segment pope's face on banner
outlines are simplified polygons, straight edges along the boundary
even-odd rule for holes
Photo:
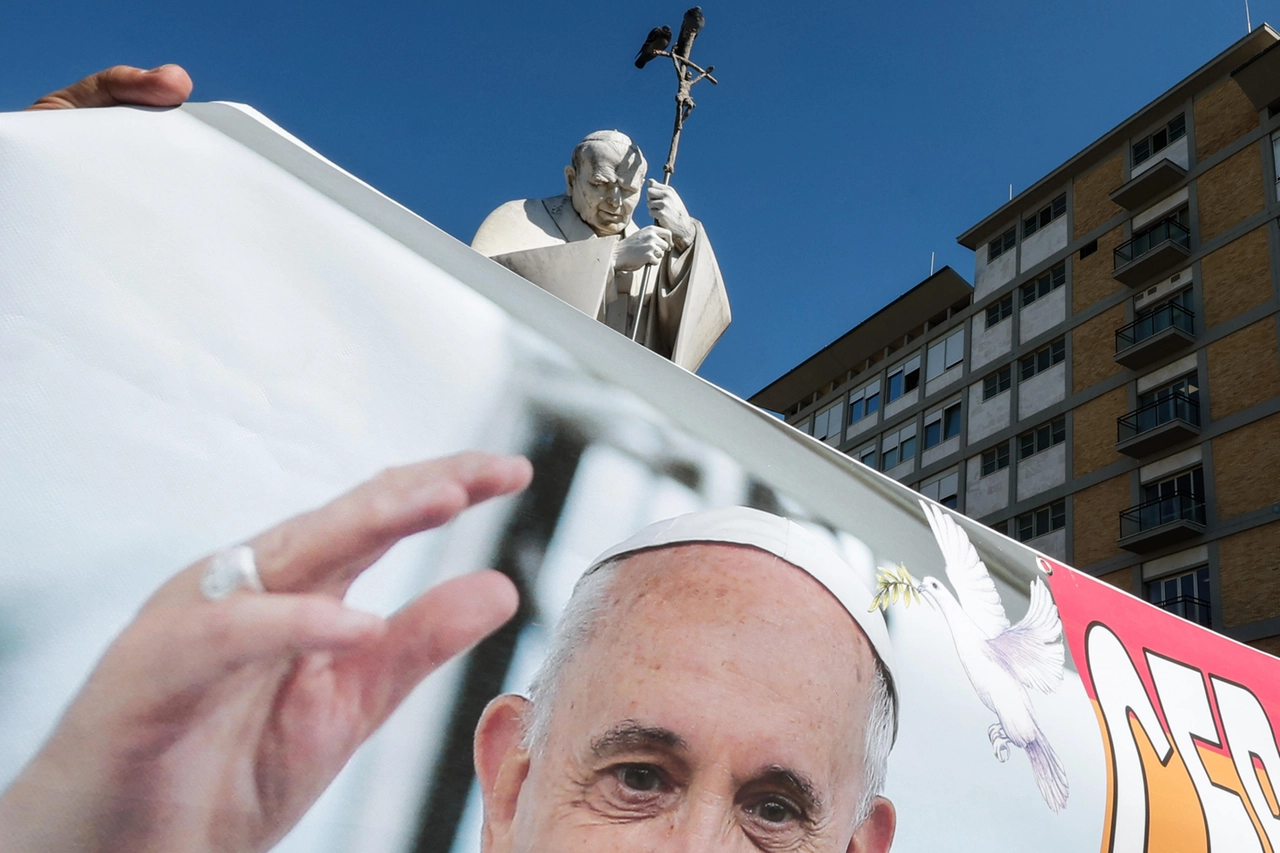
[[[598,236],[621,235],[631,219],[638,202],[645,175],[642,158],[634,147],[607,143],[590,143],[573,165],[566,168],[566,179],[575,211]]]
[[[893,839],[894,811],[889,801],[876,797],[866,820],[854,827],[862,794],[865,732],[875,663],[869,642],[839,602],[813,578],[772,555],[743,546],[694,544],[662,548],[629,556],[607,588],[600,617],[568,661],[552,695],[543,743],[525,743],[531,708],[521,697],[501,697],[488,708],[477,732],[476,760],[485,803],[485,853],[704,850],[824,851],[884,851]]]

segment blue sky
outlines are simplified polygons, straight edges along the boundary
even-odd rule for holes
[[[1246,33],[1244,0],[1035,3],[988,0],[975,2],[787,3],[706,0],[707,27],[696,43],[694,59],[716,65],[720,86],[698,85],[673,183],[710,234],[733,302],[734,323],[699,372],[737,394],[748,396],[929,274],[930,252],[971,280],[973,257],[954,238],[1021,190]],[[573,144],[590,130],[616,127],[634,136],[657,172],[666,155],[672,116],[673,72],[660,62],[638,72],[631,61],[649,28],[665,23],[677,29],[688,0],[635,0],[631,2],[350,3],[223,0],[216,4],[55,2],[0,7],[0,109],[17,109],[42,94],[110,64],[182,63],[194,76],[196,100],[235,100],[251,104],[330,158],[465,242],[489,210],[508,199],[562,192],[562,170]],[[1280,22],[1280,0],[1253,0],[1252,23]]]

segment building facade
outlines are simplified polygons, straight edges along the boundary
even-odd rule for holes
[[[923,493],[1129,592],[1264,650],[1280,654],[1280,158],[1280,35],[1264,24],[957,238],[975,253],[974,286],[946,267],[752,397],[753,402]]]

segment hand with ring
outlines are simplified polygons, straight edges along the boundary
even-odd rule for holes
[[[0,799],[0,838],[17,851],[259,851],[269,849],[295,824],[357,749],[427,674],[502,625],[516,610],[516,592],[508,579],[492,570],[450,580],[426,592],[388,619],[347,608],[342,599],[355,578],[404,536],[443,525],[472,504],[524,489],[533,474],[527,459],[470,453],[386,471],[327,505],[297,517],[186,569],[162,585],[107,651],[41,750]]]

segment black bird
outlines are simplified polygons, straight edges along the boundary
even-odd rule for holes
[[[655,57],[658,51],[665,50],[671,42],[672,34],[670,27],[665,25],[660,27],[656,27],[651,30],[645,42],[636,57],[635,64],[636,68],[642,68]]]
[[[678,55],[687,58],[693,41],[705,24],[705,18],[699,5],[687,10],[684,16],[674,52]]]

